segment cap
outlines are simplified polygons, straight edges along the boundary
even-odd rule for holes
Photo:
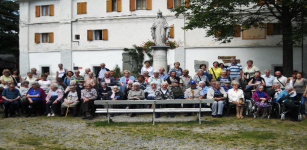
[[[197,83],[193,80],[192,80],[188,83],[191,84],[195,84]]]
[[[171,83],[177,83],[179,82],[175,79],[171,81],[173,82]]]

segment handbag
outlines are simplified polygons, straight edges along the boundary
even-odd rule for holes
[[[245,102],[243,98],[239,98],[239,104],[244,105],[245,103]]]

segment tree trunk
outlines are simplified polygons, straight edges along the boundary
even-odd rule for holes
[[[283,12],[282,16],[283,20],[282,23],[283,39],[283,75],[287,77],[290,77],[293,70],[293,42],[291,36],[292,38],[292,34],[291,17],[289,12],[289,8],[283,8]]]

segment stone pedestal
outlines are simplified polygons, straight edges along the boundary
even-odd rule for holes
[[[153,66],[155,70],[159,70],[160,67],[166,68],[164,69],[167,70],[167,49],[171,48],[169,47],[171,46],[152,46],[150,47],[154,49],[153,62]]]

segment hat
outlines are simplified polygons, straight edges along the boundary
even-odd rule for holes
[[[179,82],[175,79],[171,81],[173,82],[171,83],[177,83]]]
[[[195,84],[197,83],[193,80],[192,80],[188,83],[191,84]]]
[[[226,81],[222,82],[225,83],[230,84],[230,81]]]

